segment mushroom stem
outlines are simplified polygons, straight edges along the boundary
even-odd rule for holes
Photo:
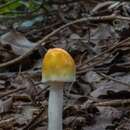
[[[63,105],[63,84],[59,83],[51,83],[50,91],[49,96],[49,101],[48,116],[48,130],[63,130],[63,126],[62,122],[63,123],[62,119]]]

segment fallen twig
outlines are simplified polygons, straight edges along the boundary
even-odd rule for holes
[[[120,84],[130,87],[130,84],[128,84],[126,83],[113,78],[113,77],[110,76],[102,73],[97,72],[98,74],[105,78],[113,81]]]
[[[19,88],[5,93],[0,95],[0,98],[2,98],[9,95],[22,90],[26,89],[26,87],[22,87],[24,88]]]
[[[122,44],[126,42],[130,41],[130,38],[128,38],[124,40],[119,42],[114,43],[114,45],[103,52],[102,52],[99,54],[89,59],[84,62],[85,65],[81,67],[82,66],[78,66],[78,70],[80,70],[76,73],[78,74],[81,74],[86,72],[86,70],[89,66],[85,64],[87,64],[98,58],[102,56],[106,53],[110,52],[111,51]]]
[[[7,129],[14,127],[13,126],[16,122],[15,118],[11,117],[13,118],[10,118],[3,120],[0,121],[0,128]]]
[[[30,53],[31,55],[33,51],[37,49],[42,45],[45,45],[45,41],[47,40],[52,36],[57,33],[61,30],[71,25],[82,22],[89,21],[104,21],[109,20],[107,21],[117,19],[126,20],[130,21],[130,17],[126,17],[111,15],[107,16],[103,16],[99,17],[101,16],[95,17],[87,17],[79,19],[76,20],[66,24],[54,30],[54,31],[47,35],[41,40],[37,43],[35,47],[31,48],[29,51],[22,55],[10,61],[8,61],[4,63],[0,64],[0,68],[5,67],[6,67],[15,63],[17,63],[24,59],[26,57],[30,55]]]
[[[118,100],[114,100],[106,101],[102,102],[94,103],[95,106],[108,106],[117,107],[121,107],[130,105],[130,99],[120,99]]]

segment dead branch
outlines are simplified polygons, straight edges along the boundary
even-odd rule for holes
[[[118,107],[129,106],[130,104],[130,99],[120,99],[118,100],[113,100],[101,102],[94,103],[94,105],[99,106],[107,106]]]
[[[95,17],[87,17],[79,19],[76,20],[66,24],[54,30],[54,31],[47,35],[41,40],[37,43],[35,47],[31,48],[29,51],[22,55],[10,61],[8,61],[4,63],[0,64],[0,68],[5,67],[6,67],[15,63],[18,63],[19,62],[28,56],[33,53],[33,51],[37,50],[41,45],[45,45],[46,44],[45,41],[49,39],[49,38],[57,33],[63,29],[77,23],[91,21],[108,21],[117,19],[126,20],[130,21],[130,18],[128,17],[117,16],[113,15],[108,15],[110,16],[103,16],[99,17],[101,16]]]

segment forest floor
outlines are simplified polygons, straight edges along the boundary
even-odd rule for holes
[[[64,130],[130,130],[130,52],[130,2],[109,1],[101,0],[73,0],[51,1],[46,5],[41,3],[40,7],[33,12],[27,13],[25,9],[21,15],[13,14],[20,10],[16,10],[10,15],[0,13],[0,130],[47,130],[48,120],[47,109],[48,111],[48,100],[49,88],[45,89],[47,84],[41,84],[41,65],[44,55],[49,48],[63,48],[69,52],[74,59],[76,64],[76,82],[67,85],[64,89],[64,101],[63,122]],[[0,12],[7,7],[0,2]],[[7,5],[10,6],[11,3]]]

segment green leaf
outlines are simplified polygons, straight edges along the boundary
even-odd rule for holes
[[[0,14],[8,12],[15,9],[20,6],[21,6],[20,0],[14,0],[10,2],[8,2],[5,4],[1,6],[0,7]]]
[[[21,2],[28,10],[33,11],[34,11],[34,10],[39,8],[41,4],[41,2],[38,2],[34,0],[30,0],[27,2]]]
[[[29,0],[29,8],[30,10],[34,10],[37,6],[37,5],[33,0]]]

